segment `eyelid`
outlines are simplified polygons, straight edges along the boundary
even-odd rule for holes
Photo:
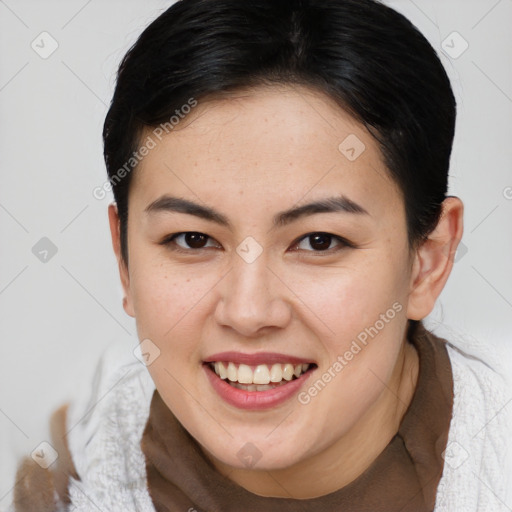
[[[337,241],[341,244],[341,247],[329,249],[323,251],[305,250],[307,252],[319,255],[328,255],[341,250],[347,247],[353,248],[357,247],[355,245],[343,237],[329,232],[321,231],[312,231],[303,235],[297,239],[293,242],[292,247],[296,247],[300,242],[309,237],[317,234],[326,235]]]
[[[312,231],[298,237],[291,245],[294,251],[302,251],[320,256],[325,255],[329,255],[340,251],[346,248],[355,248],[355,245],[344,237],[329,232],[321,231]],[[337,241],[341,245],[336,248],[327,249],[322,251],[295,249],[302,241],[313,235],[319,235],[317,234],[326,235]],[[192,233],[203,235],[207,237],[208,241],[213,241],[220,246],[222,245],[211,236],[205,233],[196,231],[181,231],[166,236],[159,244],[165,246],[174,246],[169,248],[174,251],[189,254],[196,253],[205,250],[215,248],[215,247],[208,246],[195,249],[194,248],[186,249],[181,247],[175,243],[175,239],[180,236]]]
[[[180,236],[192,233],[203,235],[208,239],[207,243],[211,240],[218,244],[220,247],[220,243],[216,241],[213,237],[202,232],[196,231],[181,231],[168,235],[159,243],[160,245],[169,246],[172,244],[175,246],[170,249],[178,252],[189,253],[198,252],[206,249],[210,249],[213,247],[203,247],[196,249],[192,248],[188,249],[183,248],[176,244],[175,239]]]

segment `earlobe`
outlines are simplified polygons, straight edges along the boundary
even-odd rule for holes
[[[117,259],[120,278],[124,294],[123,303],[123,307],[126,313],[130,316],[135,317],[131,296],[129,273],[128,269],[122,255],[120,237],[120,224],[117,207],[116,203],[111,203],[108,208],[108,212],[110,229],[113,249]]]
[[[450,196],[443,201],[443,210],[438,224],[434,230],[416,251],[411,276],[410,294],[408,300],[407,317],[412,320],[420,320],[426,317],[433,309],[436,301],[445,285],[453,267],[455,253],[463,233],[463,203],[459,198]]]

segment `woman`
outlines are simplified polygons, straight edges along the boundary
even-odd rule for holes
[[[150,25],[121,62],[115,93],[104,126],[105,161],[115,201],[107,211],[125,297],[124,310],[136,320],[142,366],[135,358],[108,354],[97,371],[92,396],[54,414],[54,444],[61,457],[46,469],[26,460],[18,469],[15,510],[121,510],[194,511],[267,510],[449,511],[504,510],[500,454],[495,449],[504,441],[506,421],[498,411],[506,393],[500,378],[483,362],[470,358],[422,326],[447,281],[462,232],[463,205],[459,198],[447,196],[447,178],[455,121],[455,103],[447,75],[429,43],[403,16],[374,0],[179,0]]]

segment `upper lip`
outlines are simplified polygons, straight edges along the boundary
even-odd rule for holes
[[[251,354],[233,351],[228,351],[226,352],[216,353],[204,359],[204,363],[217,362],[232,362],[236,364],[256,365],[263,364],[273,364],[278,363],[283,364],[290,363],[294,364],[307,363],[315,363],[310,359],[308,359],[290,355],[280,353],[266,352],[255,353]]]

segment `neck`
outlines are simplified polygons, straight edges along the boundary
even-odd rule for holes
[[[227,477],[250,492],[261,496],[303,499],[313,498],[333,492],[344,487],[361,475],[381,453],[397,433],[402,419],[412,400],[416,386],[419,368],[418,352],[405,338],[390,381],[383,384],[383,391],[375,403],[345,435],[320,453],[289,468],[271,471],[235,469],[209,456],[218,470]]]

